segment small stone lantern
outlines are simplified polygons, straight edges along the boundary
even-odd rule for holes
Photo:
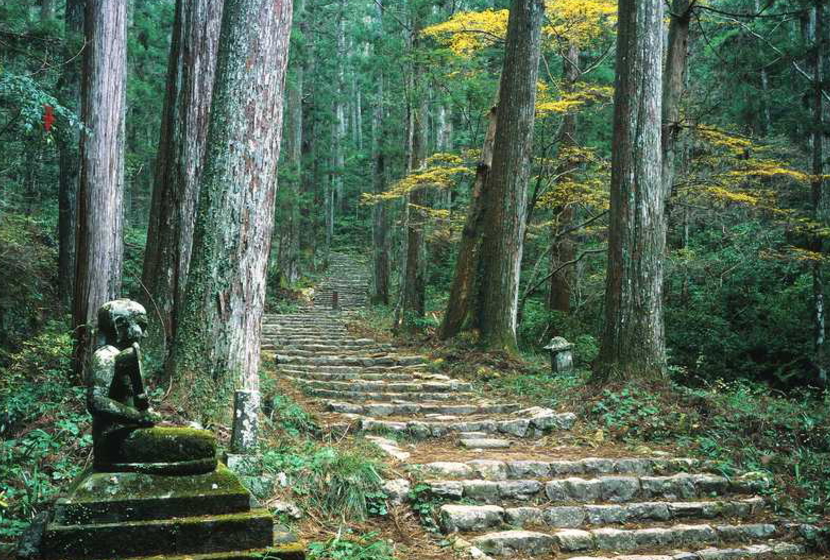
[[[573,344],[568,342],[564,337],[553,337],[544,349],[550,351],[552,373],[557,374],[569,373],[573,371]]]

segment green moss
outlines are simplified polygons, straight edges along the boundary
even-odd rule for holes
[[[187,428],[154,427],[154,428],[134,430],[123,442],[119,450],[119,457],[121,461],[129,463],[184,461],[216,457],[216,443],[213,435],[210,431]]]

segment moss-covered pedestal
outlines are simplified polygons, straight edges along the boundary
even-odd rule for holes
[[[159,560],[187,559],[208,560],[267,558],[298,560],[305,557],[301,546],[297,544],[275,544],[273,516],[255,502],[234,473],[221,464],[210,473],[191,475],[162,475],[139,472],[86,472],[74,484],[67,497],[58,500],[42,538],[40,550],[44,560],[93,559],[103,560],[153,558]]]

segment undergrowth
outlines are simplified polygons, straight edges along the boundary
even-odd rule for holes
[[[71,348],[71,338],[65,324],[57,322],[49,324],[40,335],[22,345],[21,349],[11,357],[9,366],[0,372],[0,496],[0,540],[14,540],[38,512],[85,467],[90,457],[92,440],[89,431],[89,418],[85,410],[85,396],[83,388],[72,385],[69,380]]]

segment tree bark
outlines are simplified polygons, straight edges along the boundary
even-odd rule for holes
[[[302,168],[304,63],[297,49],[292,49],[289,64],[293,74],[293,79],[286,87],[287,120],[284,133],[287,154],[286,163],[291,171],[291,178],[286,186],[289,191],[285,199],[284,213],[285,223],[280,224],[280,245],[278,266],[282,277],[290,283],[296,282],[299,278],[300,238],[300,203]],[[302,18],[304,7],[304,0],[299,0],[294,3],[294,21]]]
[[[167,86],[156,166],[142,278],[146,291],[144,297],[150,321],[149,338],[145,345],[150,355],[162,362],[175,335],[184,297],[191,254],[199,191],[199,181],[202,170],[222,14],[222,0],[177,0],[176,10],[168,69]]]
[[[76,254],[78,184],[80,175],[80,130],[74,128],[59,136],[59,188],[58,241],[59,249],[58,266],[59,292],[61,300],[67,309],[71,308],[74,289]],[[81,82],[84,41],[84,16],[86,0],[67,0],[65,12],[65,40],[64,56],[66,60],[58,86],[62,105],[76,113],[80,112],[81,94]]]
[[[571,267],[561,267],[562,263],[573,261],[575,257],[575,245],[571,234],[557,235],[561,231],[566,231],[572,226],[574,218],[574,206],[569,204],[558,209],[559,216],[556,227],[551,230],[554,236],[551,258],[551,271],[559,271],[551,275],[548,302],[548,309],[566,314],[570,314],[571,287],[574,275]],[[572,92],[581,75],[579,63],[580,52],[578,46],[572,43],[569,47],[564,63],[565,69],[565,78],[562,89],[567,92]],[[571,111],[564,115],[558,143],[560,152],[576,146],[577,124],[577,112]],[[567,171],[570,165],[567,161],[556,172],[557,176],[561,176],[563,180],[568,178]]]
[[[680,101],[683,93],[685,76],[687,67],[689,30],[695,0],[672,0],[671,11],[662,95],[662,178],[664,194],[666,201],[671,196],[675,172],[675,165],[678,137],[681,131]]]
[[[823,96],[824,64],[826,45],[824,26],[824,9],[822,0],[814,0],[811,18],[813,45],[812,61],[813,65],[813,99],[812,106],[813,118],[811,139],[812,145],[812,171],[811,190],[814,221],[824,227],[830,222],[830,197],[826,191],[825,138],[825,105]],[[825,320],[825,302],[823,264],[821,259],[815,259],[812,264],[813,314],[814,346],[815,355],[814,360],[818,382],[823,385],[827,385],[827,360]],[[824,244],[820,235],[814,235],[811,243],[813,252],[823,255]]]
[[[292,13],[291,0],[226,0],[223,11],[216,72],[210,116],[204,169],[200,181],[200,196],[192,258],[184,306],[168,366],[176,383],[175,396],[186,408],[207,418],[226,419],[231,410],[231,397],[235,389],[259,390],[261,320],[265,297],[266,271],[273,230],[276,187],[276,168],[279,155],[283,107],[283,91],[287,62]]]
[[[388,203],[384,201],[379,201],[372,207],[373,229],[373,292],[372,297],[373,303],[389,305],[389,245],[388,232],[389,228]],[[374,156],[373,179],[374,193],[379,194],[386,190],[386,132],[385,119],[384,76],[383,69],[379,66],[377,70],[377,88],[372,127]],[[378,6],[378,22],[382,29],[382,6]]]
[[[477,275],[482,235],[482,218],[484,209],[487,205],[487,180],[492,164],[494,143],[497,126],[497,113],[495,105],[489,113],[488,126],[482,149],[481,158],[477,166],[476,175],[471,194],[471,199],[461,237],[447,307],[438,334],[440,339],[447,339],[456,335],[467,325],[473,326],[476,314],[477,288]]]
[[[99,306],[120,294],[123,256],[124,132],[126,81],[126,3],[119,0],[87,0],[85,16],[85,42],[81,116],[87,130],[81,136],[80,152],[81,162],[78,202],[77,256],[73,313],[73,329],[75,333],[74,364],[76,373],[83,373],[91,344],[91,332]]]
[[[621,0],[619,5],[616,71],[609,242],[605,303],[605,324],[595,376],[599,381],[611,378],[663,378],[666,364],[662,302],[663,257],[666,235],[661,144],[662,36],[663,0]]]
[[[520,266],[522,257],[527,201],[527,186],[530,169],[538,70],[541,48],[541,28],[544,17],[544,3],[540,0],[512,0],[506,40],[504,65],[501,78],[492,169],[488,177],[488,202],[484,209],[481,257],[481,301],[478,321],[481,334],[481,341],[486,348],[503,350],[512,353],[517,351],[516,328]]]
[[[406,241],[405,262],[402,270],[400,299],[396,309],[394,325],[396,329],[410,329],[414,327],[414,322],[425,315],[426,278],[425,271],[426,254],[425,231],[428,216],[420,209],[428,205],[428,194],[424,188],[416,188],[410,192],[407,198]],[[425,69],[422,63],[416,61],[413,69],[412,84],[411,145],[409,171],[417,171],[423,169],[426,164],[428,136],[428,100],[425,81]],[[411,37],[412,53],[417,52],[421,45],[423,28],[426,15],[425,5],[417,0],[412,4],[412,33]]]

